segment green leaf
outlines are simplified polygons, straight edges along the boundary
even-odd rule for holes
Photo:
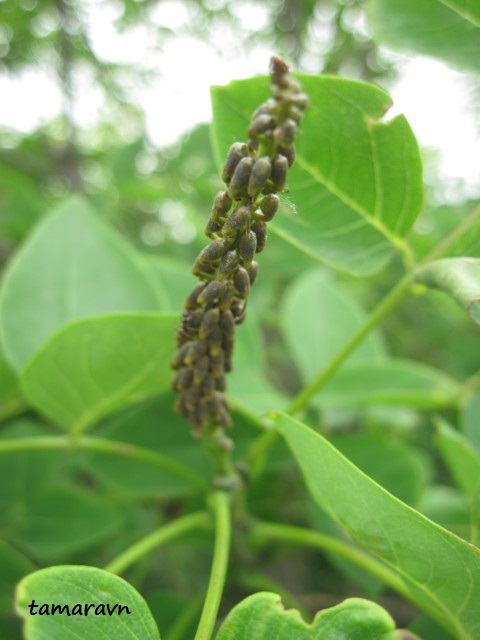
[[[397,570],[401,576],[413,602],[462,640],[474,640],[478,635],[479,626],[478,605],[480,598],[480,550],[451,534],[393,496],[358,469],[321,436],[300,422],[284,414],[277,414],[274,418],[280,432],[285,437],[303,472],[308,489],[317,503],[345,528],[354,541]]]
[[[2,636],[11,640],[21,640],[21,634],[20,621],[18,617],[14,616],[13,605],[13,601],[15,586],[20,579],[25,575],[36,570],[35,565],[27,557],[20,553],[13,547],[0,540],[0,627],[2,630]]]
[[[460,385],[448,376],[432,367],[413,361],[397,359],[371,363],[367,362],[348,364],[343,368],[329,381],[315,397],[315,403],[320,406],[335,406],[380,404],[416,406],[422,408],[432,408],[444,406],[456,406],[460,396]]]
[[[422,200],[422,168],[417,142],[405,118],[401,115],[386,123],[381,120],[392,102],[387,93],[373,85],[339,78],[299,75],[300,80],[311,101],[311,108],[306,112],[302,127],[304,134],[298,138],[297,161],[289,174],[288,185],[294,205],[277,216],[271,228],[300,249],[319,260],[359,275],[367,275],[379,270],[402,244],[420,211]],[[231,143],[235,140],[243,140],[252,113],[268,95],[266,78],[261,77],[248,80],[236,81],[226,86],[212,88],[214,120],[212,133],[217,162],[221,164]]]
[[[395,623],[388,613],[377,604],[358,598],[351,598],[335,606],[317,613],[313,622],[309,625],[302,619],[298,611],[293,609],[285,610],[279,596],[273,593],[261,592],[248,597],[233,608],[222,625],[215,640],[290,640],[339,640],[343,638],[350,640],[401,640],[402,636],[394,631]]]
[[[396,50],[426,55],[435,57],[463,70],[480,71],[480,33],[478,29],[480,25],[480,12],[478,3],[461,0],[402,0],[402,2],[392,2],[388,0],[371,0],[368,6],[369,24],[375,40]]]
[[[324,269],[316,269],[308,272],[296,280],[287,290],[281,309],[280,320],[287,345],[300,371],[304,383],[311,381],[355,332],[362,323],[366,315],[359,305],[349,296],[342,289]],[[372,331],[348,359],[347,363],[379,360],[386,353],[379,331]]]
[[[28,510],[24,515],[23,521],[16,529],[14,542],[24,548],[43,563],[61,562],[72,555],[116,536],[122,528],[123,518],[120,507],[107,498],[97,495],[91,491],[70,485],[69,486],[55,487],[48,487],[37,492],[28,502]]]
[[[474,496],[480,487],[480,457],[465,437],[447,424],[446,420],[439,420],[437,424],[436,442],[445,463],[449,469],[455,482],[459,488],[469,495]]]
[[[17,375],[12,370],[4,358],[0,349],[0,378],[1,382],[0,389],[0,422],[14,415],[20,411],[24,404],[23,398],[21,393]]]
[[[480,456],[480,389],[476,388],[464,396],[464,401],[461,406],[460,419],[460,424],[463,432]]]
[[[79,320],[59,330],[29,362],[22,375],[22,382],[25,395],[34,407],[66,429],[78,433],[130,403],[165,390],[169,385],[171,377],[169,362],[174,352],[174,331],[179,319],[171,314],[135,314],[114,314]]]
[[[96,568],[83,566],[58,566],[44,569],[31,574],[22,580],[17,587],[16,602],[17,611],[25,620],[24,633],[25,640],[44,640],[58,638],[64,640],[99,640],[99,638],[117,638],[123,640],[160,640],[160,635],[147,604],[136,590],[121,578]],[[54,604],[69,606],[70,615],[58,611],[52,615],[52,608]],[[33,602],[40,606],[32,609],[34,616],[30,612],[30,606]],[[88,604],[95,605],[87,609]]]
[[[210,463],[202,446],[192,437],[189,423],[172,409],[175,398],[173,392],[167,392],[158,397],[154,398],[139,406],[132,407],[122,415],[109,422],[98,435],[102,437],[134,445],[160,453],[196,472],[208,482],[210,471]],[[102,484],[112,491],[137,499],[153,499],[170,498],[196,490],[191,483],[169,472],[133,459],[126,459],[106,454],[96,453],[83,456],[85,467]]]
[[[163,308],[163,291],[141,262],[139,256],[119,237],[102,224],[86,203],[76,197],[67,201],[40,223],[11,263],[5,275],[0,296],[0,336],[3,342],[6,357],[15,370],[20,370],[39,348],[57,330],[74,319],[119,311],[157,311]]]
[[[380,432],[362,432],[334,435],[331,440],[333,445],[356,466],[384,488],[401,500],[413,506],[418,506],[423,490],[424,472],[422,463],[414,448]],[[390,462],[385,464],[386,459]]]
[[[440,289],[449,295],[461,306],[465,309],[470,317],[475,323],[480,324],[480,259],[470,258],[446,258],[428,263],[416,269],[416,280],[429,287]]]

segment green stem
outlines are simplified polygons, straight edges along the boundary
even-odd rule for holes
[[[231,533],[230,495],[222,491],[217,491],[212,494],[212,504],[215,520],[215,540],[213,561],[207,593],[195,640],[210,640],[214,629],[226,577],[230,547]]]
[[[335,373],[341,365],[371,330],[379,324],[387,314],[403,300],[407,295],[414,279],[414,273],[411,272],[406,274],[368,316],[364,322],[354,334],[336,354],[327,365],[293,400],[287,411],[291,416],[307,405],[311,397],[318,392]]]
[[[71,436],[45,436],[18,438],[0,441],[0,454],[25,451],[52,450],[64,449],[70,452],[77,450],[86,450],[129,458],[155,466],[176,476],[203,491],[207,488],[207,482],[203,477],[189,468],[159,453],[127,443],[95,437],[81,436],[75,439],[73,446]]]
[[[212,523],[208,513],[204,512],[199,512],[179,518],[173,522],[162,526],[157,530],[146,536],[120,554],[113,560],[104,567],[104,570],[118,575],[135,562],[159,546],[192,530],[208,527]]]
[[[410,594],[402,579],[393,571],[372,556],[341,540],[309,529],[283,524],[260,522],[256,521],[251,528],[251,537],[254,542],[265,544],[272,540],[277,540],[314,548],[333,553],[350,561],[376,577],[403,596],[408,598]]]

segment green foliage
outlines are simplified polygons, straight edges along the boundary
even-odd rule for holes
[[[480,11],[477,3],[458,0],[404,0],[398,3],[392,3],[387,0],[369,0],[368,7],[371,27],[376,40],[394,49],[432,56],[443,60],[463,70],[480,71],[479,59],[480,45],[479,33],[480,21]]]
[[[272,229],[307,254],[330,265],[364,276],[380,270],[400,246],[419,213],[422,202],[422,168],[417,142],[405,118],[401,115],[388,122],[381,121],[392,101],[387,93],[375,86],[338,78],[298,76],[311,100],[311,108],[307,110],[302,126],[310,133],[298,140],[297,162],[289,176],[288,186],[295,194],[295,206],[286,208],[283,216],[276,219]],[[212,89],[214,116],[213,140],[218,163],[224,157],[233,136],[237,139],[241,137],[251,114],[267,89],[267,79],[259,78],[254,81],[240,81]],[[295,214],[296,208],[302,212],[301,218]],[[355,145],[350,144],[353,136]]]
[[[434,618],[443,623],[456,637],[474,640],[478,622],[478,600],[480,596],[480,550],[454,536],[395,498],[356,468],[350,461],[337,452],[331,444],[306,426],[284,414],[279,414],[274,418],[281,434],[285,437],[303,472],[307,486],[313,498],[322,507],[349,532],[350,536],[363,548],[367,549],[392,566],[402,575],[405,587],[415,601]]]
[[[350,599],[336,606],[318,613],[311,624],[306,624],[296,610],[284,610],[279,596],[272,593],[257,593],[238,604],[230,613],[217,634],[216,640],[267,640],[274,638],[281,640],[337,640],[342,637],[352,640],[370,640],[374,638],[380,640],[401,640],[403,634],[394,631],[396,625],[388,613],[376,604],[356,598]]]
[[[403,115],[389,120],[390,94],[376,85],[343,78],[297,74],[310,102],[297,141],[297,159],[290,172],[249,303],[246,321],[238,326],[228,391],[234,428],[198,442],[174,407],[169,365],[183,301],[195,282],[190,265],[205,244],[202,234],[219,181],[218,169],[231,142],[244,139],[251,114],[268,95],[268,79],[259,77],[212,88],[213,126],[200,125],[169,149],[155,150],[119,86],[135,68],[121,69],[97,59],[80,16],[82,3],[7,3],[0,47],[7,47],[4,63],[12,71],[56,56],[67,104],[74,98],[68,87],[80,67],[94,70],[113,110],[89,132],[79,132],[67,113],[29,136],[8,134],[0,156],[0,265],[7,262],[0,285],[0,635],[7,640],[97,638],[189,640],[291,639],[476,640],[480,626],[480,394],[478,390],[480,211],[474,202],[423,206],[422,164],[416,138]],[[463,70],[478,71],[479,4],[457,0],[371,1],[365,3],[376,40],[393,48],[437,57]],[[384,73],[375,44],[352,27],[363,9],[361,1],[287,2],[269,10],[270,24],[260,32],[265,43],[273,36],[311,66],[317,44],[308,40],[329,22],[333,41],[317,63],[337,72],[356,59],[365,77]],[[128,605],[132,616],[30,615],[30,603]],[[236,6],[192,2],[185,11],[196,18],[184,28],[201,33],[207,24],[239,24]],[[121,0],[118,24],[125,30],[149,22],[155,4]],[[378,599],[382,606],[361,598],[348,599],[352,592]],[[151,23],[149,33],[177,37]]]
[[[29,575],[19,583],[16,596],[16,606],[20,615],[26,619],[25,632],[25,640],[40,640],[47,637],[78,638],[97,640],[100,636],[124,638],[126,640],[159,640],[160,636],[147,604],[134,588],[118,577],[93,567],[75,566],[59,566],[41,570]],[[51,615],[52,603],[69,606],[71,616]],[[40,615],[42,605],[49,607],[49,614]],[[34,615],[30,615],[30,606],[33,601],[39,605],[37,609],[33,608]],[[124,609],[119,611],[121,606],[128,606],[130,615]],[[85,608],[90,604],[95,605],[89,609]],[[77,614],[73,613],[77,604]],[[62,602],[58,602],[60,593]]]

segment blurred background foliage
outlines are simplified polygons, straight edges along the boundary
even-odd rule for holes
[[[394,59],[367,35],[364,0],[238,0],[229,3],[222,0],[103,0],[0,0],[0,75],[18,77],[35,69],[49,72],[61,97],[61,111],[54,119],[29,132],[0,129],[0,272],[39,219],[74,192],[87,198],[99,214],[146,254],[165,273],[171,273],[170,294],[179,309],[183,292],[177,286],[206,241],[203,232],[215,192],[222,188],[210,143],[209,125],[200,124],[168,146],[160,148],[148,135],[141,98],[142,89],[165,71],[154,64],[155,54],[183,37],[208,42],[230,61],[242,56],[243,50],[260,45],[283,56],[300,72],[337,74],[390,87],[397,73]],[[326,411],[309,417],[355,460],[355,447],[344,436],[364,429],[369,434],[394,434],[415,487],[409,500],[456,532],[465,532],[469,525],[468,505],[452,484],[434,449],[431,413],[393,406]],[[411,297],[385,321],[382,330],[391,355],[415,359],[442,369],[461,382],[478,371],[478,328],[441,293]],[[313,609],[328,605],[341,594],[359,593],[378,594],[379,585],[364,573],[315,555],[275,549],[263,551],[262,562],[271,569],[271,584],[254,572],[260,556],[240,546],[234,551],[238,557],[229,605],[254,588],[279,589],[283,583],[314,593]],[[287,285],[300,273],[318,264],[275,235],[261,258],[261,275],[252,294],[251,307],[256,311],[248,332],[256,325],[265,373],[277,391],[295,393],[301,382],[279,338],[280,301]],[[140,563],[129,577],[134,585],[150,587],[149,601],[158,618],[191,605],[194,619],[200,604],[198,597],[208,570],[209,542],[199,539],[174,544],[162,568],[149,574],[150,560]],[[267,473],[252,484],[249,499],[253,513],[289,522],[306,521],[341,536],[331,521],[307,505],[295,470],[280,446]],[[475,202],[442,203],[437,195],[443,190],[436,173],[436,157],[425,152],[427,180],[425,206],[410,239],[418,257],[425,256],[473,207]],[[153,512],[146,508],[146,496],[136,505],[118,484],[123,472],[116,474],[107,493],[113,516],[105,519],[105,528],[122,529],[114,544],[116,550],[186,507],[172,500]],[[400,258],[367,281],[336,274],[342,288],[366,309],[373,308],[404,272]],[[93,5],[102,5],[125,44],[115,61],[102,56],[92,37]],[[64,484],[92,488],[91,462],[58,464],[49,469]],[[96,116],[86,128],[76,117],[76,104],[86,90],[99,94]],[[38,548],[36,531],[22,531],[24,546],[37,562],[50,561],[49,549]],[[129,35],[139,31],[147,41],[152,55],[137,60],[128,50]],[[80,547],[53,560],[94,563],[90,552],[94,539],[87,549]],[[173,28],[162,25],[162,16],[174,7],[181,6],[183,19]],[[15,435],[42,432],[36,417],[27,415]],[[99,564],[112,554],[111,543],[102,541],[97,549]],[[86,501],[84,507],[97,516],[105,507]],[[248,419],[238,415],[239,432],[248,431]],[[171,411],[172,397],[159,401],[163,412]],[[170,583],[178,598],[154,585]],[[379,480],[388,484],[388,470],[378,470]],[[408,606],[399,615],[406,621],[414,615]],[[228,47],[214,35],[229,33]],[[258,69],[265,73],[268,58],[261,58]],[[192,76],[202,73],[190,59]],[[372,447],[369,442],[356,450],[360,454]],[[373,475],[375,460],[364,464]],[[12,468],[5,477],[26,472]],[[169,88],[166,83],[163,100],[169,101]],[[441,638],[441,632],[429,629],[432,637]],[[406,485],[398,478],[392,490]],[[6,502],[15,511],[14,496]],[[162,119],[162,104],[158,104],[158,119]],[[50,499],[62,505],[62,495]],[[3,436],[10,438],[8,422]]]

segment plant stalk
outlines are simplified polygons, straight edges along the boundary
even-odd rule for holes
[[[124,551],[104,567],[104,570],[116,574],[122,573],[132,564],[149,553],[156,548],[175,538],[177,538],[190,531],[197,529],[208,527],[211,523],[209,514],[205,512],[199,512],[179,518],[168,524],[162,526],[157,530],[149,534]]]
[[[212,636],[217,617],[227,572],[231,538],[231,528],[230,495],[223,491],[215,491],[211,497],[211,502],[215,520],[215,541],[212,567],[205,601],[195,640],[210,640]]]

